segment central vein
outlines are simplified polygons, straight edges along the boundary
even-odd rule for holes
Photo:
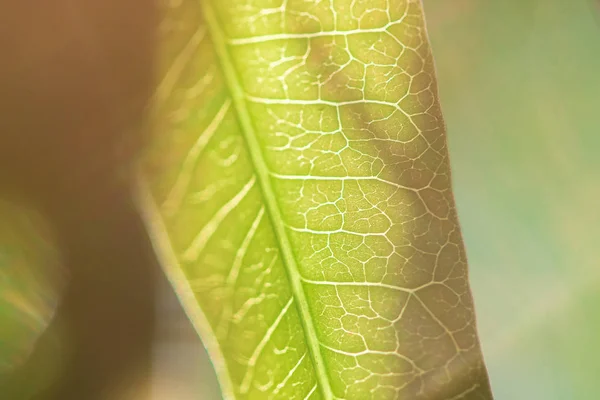
[[[206,21],[229,89],[235,106],[245,140],[257,175],[257,179],[263,195],[266,208],[276,235],[284,264],[304,331],[307,344],[316,371],[316,377],[324,399],[328,400],[333,399],[333,394],[325,366],[307,298],[303,286],[295,257],[286,230],[275,194],[271,184],[268,168],[264,159],[246,103],[244,92],[228,50],[226,40],[217,17],[208,0],[202,2]]]

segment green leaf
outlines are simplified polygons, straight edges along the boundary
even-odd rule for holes
[[[161,33],[161,80],[156,93],[154,134],[143,169],[139,201],[163,265],[210,353],[226,399],[491,399],[491,394],[476,333],[473,305],[468,285],[466,259],[452,197],[444,126],[437,98],[434,70],[420,2],[396,0],[274,1],[261,0],[165,1]]]
[[[48,325],[57,305],[61,288],[65,281],[54,236],[48,224],[41,215],[23,204],[0,198],[0,373],[0,378],[23,364],[31,352],[38,338]]]

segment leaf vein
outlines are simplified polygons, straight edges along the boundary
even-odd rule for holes
[[[268,168],[262,154],[262,150],[258,141],[251,117],[247,108],[245,94],[227,48],[227,40],[216,15],[209,1],[203,1],[203,5],[205,18],[214,44],[217,55],[220,60],[228,87],[232,94],[233,102],[236,109],[242,130],[250,155],[251,159],[256,171],[268,214],[270,218],[279,246],[286,271],[296,303],[307,344],[315,370],[320,389],[325,400],[330,400],[334,397],[319,345],[316,331],[293,251],[288,237],[279,206],[272,187]]]
[[[187,261],[193,261],[198,258],[209,240],[218,228],[221,223],[238,204],[244,199],[256,182],[256,178],[254,175],[251,180],[233,197],[219,209],[209,222],[205,224],[203,228],[200,232],[194,239],[188,248],[183,254],[183,258]]]

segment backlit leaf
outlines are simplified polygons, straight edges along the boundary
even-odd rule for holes
[[[468,285],[466,259],[453,201],[444,126],[438,102],[433,63],[419,1],[395,0],[204,0],[165,1],[161,33],[161,79],[156,93],[154,134],[143,169],[140,203],[166,270],[209,351],[227,399],[491,399],[491,394],[476,333],[473,305]]]

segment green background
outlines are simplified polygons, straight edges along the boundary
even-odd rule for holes
[[[441,100],[448,130],[455,195],[469,259],[471,283],[475,300],[480,337],[496,399],[597,399],[600,391],[600,200],[600,7],[592,0],[505,0],[501,1],[469,0],[424,0],[429,32],[436,61]]]

